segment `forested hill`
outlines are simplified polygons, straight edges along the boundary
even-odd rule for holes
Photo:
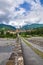
[[[34,24],[28,25],[29,24],[25,25],[20,29],[25,30],[37,28],[43,27],[43,24]]]
[[[10,25],[0,24],[0,30],[4,29],[5,30],[16,30],[16,28]]]

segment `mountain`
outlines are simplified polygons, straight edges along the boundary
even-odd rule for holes
[[[0,30],[4,29],[5,30],[16,30],[16,28],[10,25],[0,24]]]
[[[36,28],[43,27],[43,24],[34,24],[28,25],[29,24],[25,25],[20,29],[25,30],[32,29]]]

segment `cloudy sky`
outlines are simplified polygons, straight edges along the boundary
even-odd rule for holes
[[[0,23],[6,24],[18,27],[21,26],[25,25],[26,24],[38,23],[42,24],[43,22],[43,0],[0,0]]]

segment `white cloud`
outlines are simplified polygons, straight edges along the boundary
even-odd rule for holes
[[[5,16],[5,18],[6,16],[8,20],[9,18],[9,23],[8,24],[15,26],[19,26],[17,27],[30,23],[28,24],[33,23],[37,23],[35,22],[39,23],[43,23],[43,8],[40,3],[40,0],[36,0],[36,2],[33,1],[35,0],[0,0],[0,17],[2,16],[2,18]],[[27,10],[26,12],[24,8],[20,8],[19,6],[19,5],[24,3],[24,1],[25,1],[31,4],[32,6],[31,7],[31,11],[27,12]],[[19,11],[15,11],[15,7],[19,8],[21,9]],[[5,19],[3,23],[7,22],[5,21],[7,20]],[[25,11],[26,15],[23,14]],[[3,15],[4,15],[3,17],[2,14]]]
[[[0,10],[0,16],[5,14],[5,12]]]
[[[15,26],[19,28],[21,26],[25,25],[27,23],[23,21],[25,20],[17,20],[19,21],[15,20],[17,21],[11,21],[10,20],[9,25]]]

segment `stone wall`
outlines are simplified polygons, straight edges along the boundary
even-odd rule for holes
[[[7,62],[6,65],[24,65],[24,62],[23,55],[21,47],[20,40],[17,42],[17,40],[15,46],[14,44],[15,48],[14,47],[13,52]],[[18,44],[18,42],[19,42],[19,43]]]

